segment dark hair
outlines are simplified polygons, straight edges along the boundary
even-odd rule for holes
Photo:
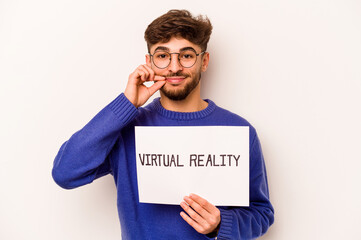
[[[173,37],[181,37],[201,47],[202,51],[205,51],[212,32],[212,26],[209,19],[200,15],[194,18],[189,11],[185,10],[171,10],[154,20],[146,29],[144,37],[147,43],[148,51],[150,51],[150,47],[155,44],[160,42],[165,43],[169,41]]]

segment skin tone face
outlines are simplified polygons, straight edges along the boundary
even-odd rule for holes
[[[200,94],[200,77],[201,73],[206,71],[209,63],[209,52],[201,53],[201,47],[185,39],[173,37],[167,43],[158,43],[151,46],[150,53],[153,54],[158,49],[166,50],[170,53],[178,53],[182,50],[187,49],[194,49],[199,55],[196,62],[192,67],[184,68],[179,62],[177,58],[178,54],[172,54],[171,61],[167,67],[161,69],[154,65],[150,55],[146,54],[146,64],[139,65],[129,76],[127,86],[124,93],[130,102],[136,107],[140,107],[156,92],[161,89],[160,93],[161,97],[161,103],[164,108],[171,111],[188,112],[200,111],[207,107],[208,103],[202,100]],[[148,81],[155,83],[149,87],[144,84]]]
[[[150,53],[153,54],[157,51],[165,51],[171,53],[178,53],[187,49],[194,50],[198,55],[196,58],[196,62],[191,68],[186,68],[181,65],[178,60],[178,54],[171,54],[171,60],[169,66],[162,69],[155,66],[150,55],[146,55],[146,65],[152,69],[156,75],[163,76],[166,82],[165,83],[160,90],[161,96],[161,101],[163,106],[170,105],[174,105],[179,106],[188,103],[187,105],[193,104],[193,106],[197,106],[197,111],[207,106],[207,103],[202,100],[200,96],[200,82],[201,73],[207,70],[209,59],[209,53],[198,54],[202,52],[199,46],[185,39],[173,37],[166,43],[158,43],[151,46]]]

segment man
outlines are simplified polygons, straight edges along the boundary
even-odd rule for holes
[[[186,10],[172,10],[153,21],[148,27],[145,33],[149,54],[146,55],[146,64],[140,65],[129,77],[125,91],[101,111],[85,126],[62,145],[54,162],[53,178],[60,186],[69,189],[90,183],[95,179],[110,173],[114,176],[118,196],[117,203],[122,235],[122,239],[172,239],[249,239],[258,237],[265,233],[273,221],[273,209],[269,199],[266,172],[260,145],[255,129],[244,119],[217,106],[210,100],[204,100],[200,97],[201,73],[206,71],[209,63],[209,53],[205,51],[212,31],[210,20],[201,16],[194,17]],[[137,185],[134,126],[203,126],[205,125],[249,126],[250,132],[250,207],[217,207],[196,194],[185,196],[180,206],[156,204],[140,203]],[[145,107],[143,105],[159,89],[161,96]],[[154,82],[149,88],[143,84],[147,81]]]

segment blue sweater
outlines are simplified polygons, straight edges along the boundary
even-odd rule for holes
[[[123,240],[173,240],[180,239],[185,240],[212,239],[197,232],[183,220],[179,214],[183,210],[180,206],[159,204],[139,203],[136,169],[134,126],[214,126],[218,125],[239,126],[250,126],[250,207],[219,207],[221,214],[221,223],[217,239],[251,239],[260,236],[265,233],[274,220],[274,211],[269,199],[266,171],[260,144],[255,129],[244,119],[235,114],[216,106],[214,102],[207,100],[209,106],[202,111],[187,113],[169,111],[162,107],[158,98],[144,108],[135,108],[122,93],[121,94],[102,110],[87,124],[62,145],[54,161],[52,175],[56,183],[66,189],[71,189],[90,183],[96,179],[110,173],[114,178],[117,189],[117,204]]]

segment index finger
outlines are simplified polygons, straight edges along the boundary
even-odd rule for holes
[[[153,81],[155,77],[155,73],[154,70],[145,64],[143,66],[147,69],[150,75],[150,76],[149,80],[152,81]]]
[[[155,75],[153,81],[160,81],[165,80],[165,77],[159,75]]]
[[[217,214],[219,210],[212,204],[208,202],[208,201],[201,197],[193,193],[192,192],[189,196],[192,200],[196,202],[202,207],[210,213],[213,214]]]
[[[165,80],[165,77],[160,75],[156,75],[153,69],[147,65],[144,65],[144,66],[148,71],[150,75],[150,77],[149,81],[158,81]]]

